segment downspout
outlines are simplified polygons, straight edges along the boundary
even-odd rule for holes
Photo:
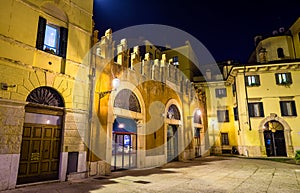
[[[246,67],[244,64],[244,69],[243,73],[244,77],[244,84],[245,88],[246,100],[247,106],[246,104],[246,109],[248,113],[247,112],[248,118],[249,130],[251,131],[252,130],[251,127],[251,122],[249,114],[248,103],[248,95],[246,82],[246,78],[245,73]]]
[[[95,38],[99,37],[98,36],[98,30],[94,31],[91,40],[92,44],[91,47],[89,59],[90,59],[89,81],[90,88],[89,89],[90,92],[89,93],[90,98],[89,103],[89,112],[88,117],[89,115],[88,122],[89,133],[88,136],[88,143],[89,145],[88,150],[89,156],[88,154],[89,167],[89,171],[88,171],[89,173],[91,168],[92,152],[92,137],[91,139],[92,133],[92,128],[93,112],[94,94],[95,90],[94,86],[95,82],[96,64],[96,50],[95,43],[96,45]]]
[[[237,111],[238,115],[237,113],[238,119],[238,128],[239,126],[238,131],[238,136],[240,133],[241,129],[241,125],[239,116],[239,112],[238,107],[239,107],[238,103],[238,99],[236,89],[236,77],[234,77],[235,91],[235,95],[237,107]]]

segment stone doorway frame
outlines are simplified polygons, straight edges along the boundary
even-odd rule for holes
[[[286,149],[287,157],[293,157],[294,155],[293,144],[292,146],[291,131],[292,131],[288,123],[282,118],[278,116],[274,113],[271,113],[270,116],[269,116],[265,118],[260,122],[258,132],[259,132],[260,146],[261,155],[263,156],[267,156],[265,143],[264,136],[264,131],[266,130],[264,127],[265,124],[270,121],[276,121],[283,125],[284,134]]]

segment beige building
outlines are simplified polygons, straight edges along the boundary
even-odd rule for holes
[[[49,180],[58,180],[63,181],[74,176],[85,176],[87,171],[87,149],[78,130],[86,130],[89,125],[88,121],[89,93],[89,64],[81,62],[91,46],[92,28],[93,0],[85,1],[76,0],[64,1],[60,0],[54,1],[24,0],[7,0],[1,2],[0,39],[1,44],[0,53],[0,161],[0,190],[13,188],[17,185],[26,183]],[[79,69],[82,74],[77,74]]]
[[[229,63],[220,65],[222,72],[222,77],[220,74],[214,75],[206,74],[212,79],[202,83],[197,83],[197,85],[207,88],[207,101],[208,129],[210,133],[210,137],[214,142],[212,152],[217,154],[222,153],[229,153],[232,148],[237,149],[239,154],[252,157],[295,157],[295,150],[300,150],[300,144],[299,127],[300,121],[299,117],[300,101],[299,79],[300,71],[300,55],[299,51],[300,39],[300,18],[286,31],[282,28],[274,32],[272,36],[266,37],[257,36],[255,40],[257,44],[256,48],[249,61],[249,64],[233,64]]]

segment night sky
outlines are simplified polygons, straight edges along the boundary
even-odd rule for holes
[[[281,27],[288,29],[296,20],[300,15],[300,0],[293,3],[289,1],[263,1],[265,0],[239,1],[235,2],[229,1],[217,1],[207,0],[203,1],[187,0],[182,1],[166,0],[94,0],[94,14],[95,28],[100,31],[99,36],[104,35],[104,31],[109,28],[114,32],[121,29],[135,25],[144,24],[162,24],[178,28],[190,34],[200,41],[211,53],[216,61],[233,60],[243,63],[247,62],[250,55],[254,48],[254,36],[259,35],[267,36],[271,35],[273,30],[277,30]]]

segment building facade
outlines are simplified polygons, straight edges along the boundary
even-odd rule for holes
[[[93,63],[95,71],[94,78],[94,120],[91,129],[92,134],[91,145],[92,154],[90,171],[91,175],[100,175],[107,174],[111,171],[122,169],[156,167],[173,160],[185,160],[209,154],[209,148],[205,146],[205,123],[204,96],[197,91],[189,80],[171,60],[167,61],[167,57],[175,57],[170,54],[171,50],[166,53],[146,41],[144,45],[127,48],[127,39],[122,39],[117,46],[117,52],[115,52],[112,30],[107,30],[105,34],[93,47]],[[116,89],[111,86],[111,82],[115,82],[117,77],[120,86]]]
[[[299,150],[299,145],[300,138],[298,125],[300,124],[299,113],[300,104],[299,76],[300,70],[299,66],[300,18],[298,18],[288,31],[280,28],[278,32],[268,37],[256,37],[256,48],[251,57],[248,64],[233,64],[229,63],[221,66],[222,72],[222,78],[218,75],[212,76],[212,80],[202,83],[197,83],[198,86],[207,88],[207,104],[208,128],[211,138],[214,138],[214,144],[211,152],[217,154],[230,152],[252,157],[295,157],[295,150]]]
[[[88,126],[89,88],[89,64],[82,63],[82,60],[91,47],[92,27],[93,1],[80,1],[76,0],[66,1],[9,0],[2,2],[1,9],[0,39],[1,43],[0,54],[0,133],[0,160],[1,164],[0,185],[0,190],[9,189],[21,184],[49,180],[58,180],[63,181],[74,176],[85,176],[87,172],[87,148],[77,130],[86,130]],[[78,69],[85,73],[78,74]],[[73,89],[78,87],[82,89]]]

